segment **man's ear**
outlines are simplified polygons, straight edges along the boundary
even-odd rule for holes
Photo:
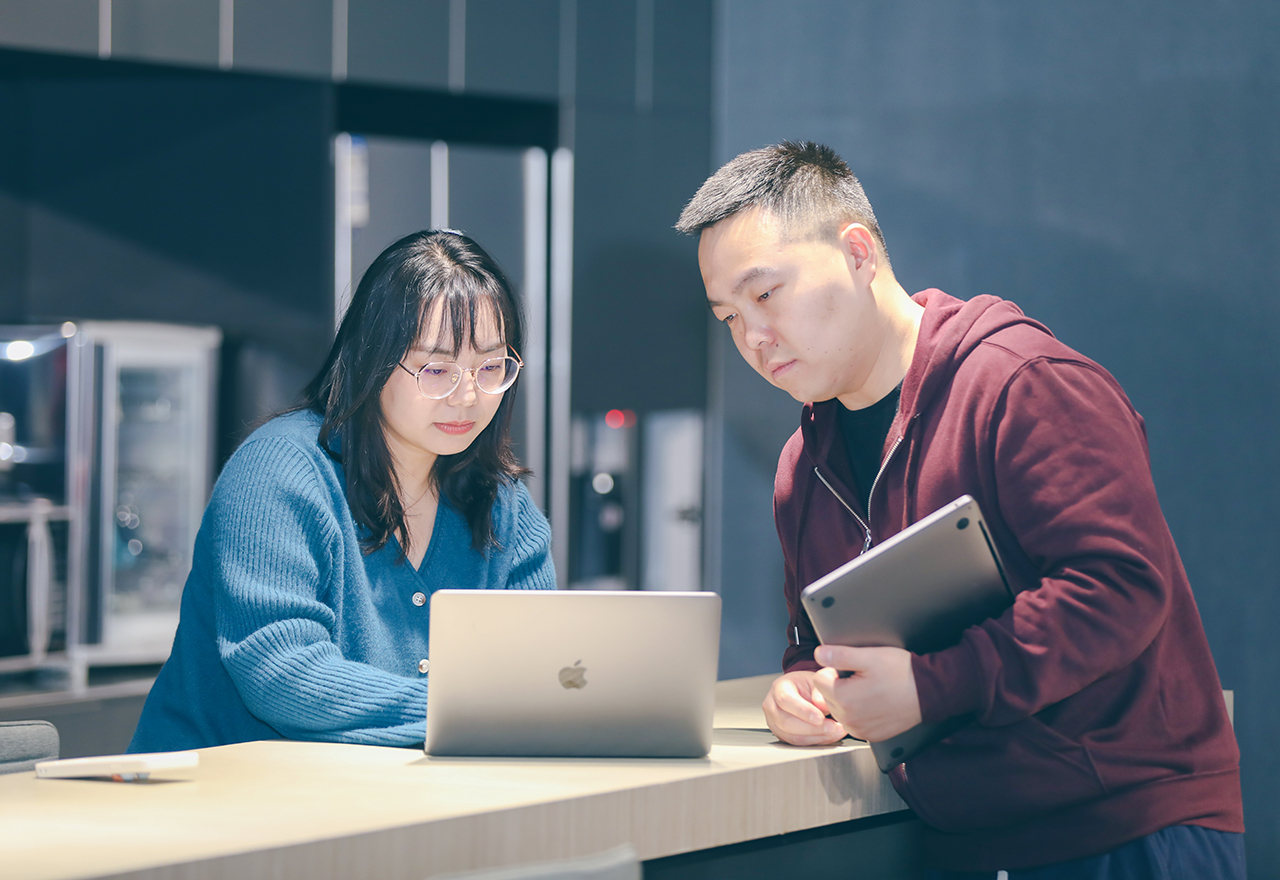
[[[839,244],[842,251],[851,262],[854,270],[860,273],[869,271],[871,279],[875,276],[879,261],[879,255],[874,234],[862,223],[854,222],[845,226],[839,233]]]

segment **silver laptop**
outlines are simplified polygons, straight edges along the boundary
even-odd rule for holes
[[[1013,602],[1013,596],[978,503],[966,494],[806,587],[801,594],[802,603],[820,640],[825,644],[860,646],[898,646],[919,654],[939,651],[957,643],[966,628],[998,615]],[[937,724],[922,724],[886,741],[871,744],[878,763],[885,773],[933,743],[959,730],[973,719],[963,715]]]
[[[721,601],[716,593],[559,591],[440,590],[432,596],[425,751],[430,755],[477,756],[660,757],[703,757],[710,749],[718,661]]]

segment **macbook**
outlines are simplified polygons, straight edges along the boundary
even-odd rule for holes
[[[921,654],[939,651],[957,643],[966,628],[998,615],[1014,601],[978,503],[966,494],[806,587],[801,600],[820,640],[825,644],[857,646],[896,646]],[[963,715],[938,724],[922,724],[886,741],[871,744],[879,765],[885,773],[928,746],[966,725],[972,718]]]
[[[702,757],[710,750],[719,647],[721,597],[710,592],[439,590],[431,596],[426,753],[457,756]]]

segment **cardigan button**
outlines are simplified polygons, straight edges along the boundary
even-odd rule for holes
[[[430,664],[428,659],[424,658],[418,662],[418,671],[422,674],[427,674],[429,671]]]
[[[414,605],[420,607],[426,604],[427,598],[423,592],[415,592],[412,597],[412,601]]]

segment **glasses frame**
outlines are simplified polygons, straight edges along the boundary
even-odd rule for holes
[[[458,389],[465,375],[470,374],[472,382],[477,390],[489,395],[500,395],[509,390],[518,378],[520,371],[525,365],[515,348],[507,344],[506,349],[511,354],[496,358],[487,358],[478,367],[468,369],[453,361],[432,361],[424,365],[416,372],[410,369],[401,362],[396,362],[398,366],[414,378],[415,386],[422,398],[432,400],[442,400],[448,398]],[[478,372],[488,361],[513,358],[516,363],[516,367],[508,385],[497,391],[490,391],[481,387],[478,381]],[[456,370],[456,379],[448,391],[442,395],[432,396],[425,393],[421,384],[420,377],[423,371],[432,366],[437,367],[450,367]]]

